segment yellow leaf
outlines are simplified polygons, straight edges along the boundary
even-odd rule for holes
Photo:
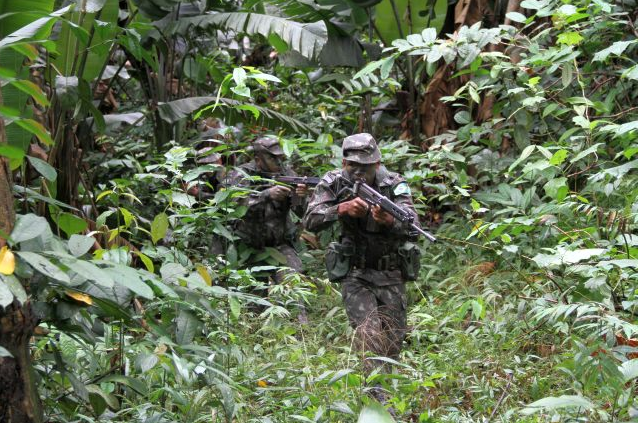
[[[77,301],[88,305],[92,305],[93,303],[91,298],[89,295],[74,291],[66,290],[65,293],[70,297]]]
[[[484,222],[482,220],[478,220],[475,224],[473,228],[473,231],[479,231]]]
[[[258,386],[262,388],[266,388],[268,385],[268,383],[266,381],[262,380],[258,380],[257,383]]]
[[[209,287],[212,285],[212,279],[205,266],[199,264],[195,266],[198,273]]]
[[[14,273],[15,267],[15,257],[13,253],[9,250],[7,246],[5,246],[0,249],[0,273],[6,275],[10,275]]]

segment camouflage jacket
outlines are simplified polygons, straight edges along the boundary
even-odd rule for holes
[[[243,242],[254,248],[274,247],[285,244],[292,245],[297,235],[297,228],[291,218],[290,211],[294,212],[297,216],[302,217],[306,201],[290,196],[284,201],[273,201],[266,190],[274,185],[264,181],[251,181],[245,176],[260,176],[266,178],[270,177],[259,171],[254,161],[242,165],[229,173],[224,182],[226,186],[248,187],[254,191],[238,202],[248,208],[246,214],[234,224],[234,230]],[[290,169],[284,169],[281,174],[288,176],[298,176]]]
[[[410,229],[396,220],[391,229],[376,223],[370,213],[364,218],[355,218],[348,216],[338,216],[337,209],[339,203],[349,200],[351,195],[350,191],[344,189],[345,185],[339,176],[346,177],[345,170],[333,170],[324,175],[315,190],[311,198],[303,220],[304,226],[307,230],[315,232],[328,228],[334,223],[339,221],[341,225],[341,241],[346,240],[354,244],[358,258],[363,261],[363,265],[377,262],[383,256],[395,256],[400,246],[411,238]],[[387,170],[384,166],[380,166],[372,187],[398,205],[410,211],[414,216],[414,223],[419,225],[413,204],[410,189],[404,179],[398,174]]]

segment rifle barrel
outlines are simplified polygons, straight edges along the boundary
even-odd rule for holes
[[[433,235],[427,231],[424,230],[418,226],[413,223],[412,226],[412,228],[416,230],[423,235],[430,241],[434,243],[437,241],[437,238]]]

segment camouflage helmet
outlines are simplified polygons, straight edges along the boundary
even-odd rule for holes
[[[342,145],[342,149],[343,157],[345,160],[363,164],[371,164],[379,162],[381,159],[381,153],[373,136],[367,133],[358,133],[344,138]]]
[[[284,155],[284,152],[280,146],[279,141],[275,138],[266,136],[268,137],[261,137],[255,140],[253,144],[253,148],[256,153],[269,153],[273,155],[278,156]]]

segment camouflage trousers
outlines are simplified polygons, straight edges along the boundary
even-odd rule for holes
[[[370,269],[352,270],[341,282],[341,290],[345,309],[351,325],[355,331],[356,347],[363,352],[369,352],[375,355],[396,359],[400,352],[406,332],[406,295],[404,282],[398,272],[377,271]],[[364,372],[368,373],[380,365],[385,367],[387,373],[389,368],[382,362],[366,359],[364,363]]]

